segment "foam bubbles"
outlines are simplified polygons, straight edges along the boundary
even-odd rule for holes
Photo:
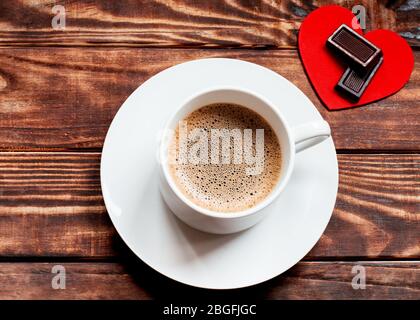
[[[187,124],[189,132],[197,128],[203,128],[208,134],[208,164],[180,164],[176,157],[179,151],[179,133],[177,129],[170,146],[168,154],[170,162],[169,168],[172,176],[179,189],[193,202],[201,207],[220,212],[236,212],[251,208],[266,198],[277,184],[280,175],[281,165],[281,153],[278,139],[271,127],[261,116],[249,109],[238,105],[228,104],[213,104],[201,108],[188,115],[184,120]],[[256,129],[264,129],[264,168],[261,174],[255,175],[247,175],[245,169],[250,166],[245,163],[233,164],[233,138],[231,142],[231,148],[229,148],[231,164],[211,164],[210,151],[214,146],[211,140],[211,129],[240,129],[242,133],[244,129],[252,129],[254,143]],[[188,147],[194,144],[194,141],[188,141]],[[252,150],[255,154],[255,142]]]

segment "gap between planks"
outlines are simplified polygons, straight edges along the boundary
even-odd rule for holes
[[[48,256],[22,256],[16,257],[0,256],[0,264],[3,263],[128,263],[134,261],[143,261],[133,253],[132,254],[123,256],[105,257],[68,257],[60,256],[62,257]],[[371,258],[364,256],[358,257],[355,256],[351,257],[320,257],[316,259],[307,259],[303,258],[295,264],[301,263],[317,263],[321,264],[344,263],[379,263],[420,263],[419,258],[393,258],[381,257],[380,259],[376,258]]]
[[[25,153],[48,154],[55,153],[75,155],[80,154],[102,154],[102,148],[49,148],[41,149],[43,148],[26,149],[0,148],[0,153],[10,154],[15,153]],[[408,150],[400,149],[391,150],[383,149],[385,150],[377,149],[336,149],[337,154],[363,155],[384,155],[391,154],[389,155],[398,154],[420,154],[420,149],[416,150]]]

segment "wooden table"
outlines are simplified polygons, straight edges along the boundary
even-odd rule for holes
[[[62,1],[66,10],[66,29],[61,31],[51,29],[52,1],[23,1],[1,0],[0,8],[0,299],[145,299],[180,295],[225,297],[229,296],[283,299],[378,299],[420,299],[420,70],[419,33],[420,11],[413,1],[397,9],[387,9],[381,1],[358,1],[367,7],[369,29],[388,28],[402,33],[413,47],[416,63],[410,82],[397,94],[368,106],[339,112],[329,112],[322,105],[308,82],[296,50],[296,36],[301,22],[307,14],[318,7],[333,2],[328,0],[276,1],[166,1],[160,0],[138,1]],[[258,63],[283,75],[305,92],[331,126],[338,155],[340,175],[339,193],[333,215],[326,231],[316,246],[303,260],[285,274],[260,285],[238,291],[210,292],[181,285],[158,274],[136,258],[119,237],[108,218],[101,194],[99,168],[101,149],[109,124],[120,106],[132,91],[151,76],[173,64],[204,57],[232,57]],[[51,285],[53,265],[63,265],[66,270],[66,290],[54,290]],[[351,283],[354,265],[363,265],[366,271],[366,290],[353,290]],[[351,8],[353,1],[340,0],[341,5]]]

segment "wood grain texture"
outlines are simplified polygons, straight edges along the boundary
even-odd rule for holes
[[[181,297],[189,300],[234,298],[242,300],[248,299],[402,299],[420,299],[420,262],[368,262],[364,261],[356,262],[301,262],[285,273],[265,283],[252,287],[239,290],[211,291],[189,287],[175,282],[158,274],[139,260],[127,262],[99,263],[90,262],[80,263],[0,263],[0,299],[144,299],[163,298],[172,299]],[[54,275],[51,271],[53,266],[58,264],[64,266],[66,274],[66,290],[54,290],[51,286],[51,282]],[[366,289],[356,290],[352,288],[351,282],[355,274],[351,271],[356,265],[365,267],[366,278]]]
[[[158,72],[175,64],[195,59],[210,57],[224,57],[241,59],[265,66],[279,73],[294,83],[308,96],[331,126],[335,144],[337,149],[402,150],[420,150],[420,90],[420,52],[415,52],[416,65],[409,83],[397,94],[368,106],[336,112],[330,112],[321,104],[308,81],[295,50],[207,50],[123,48],[117,49],[64,48],[31,48],[11,49],[0,49],[0,143],[0,150],[25,150],[54,149],[59,150],[87,148],[100,149],[112,118],[126,98],[143,82]]]
[[[420,5],[419,1],[413,0],[404,1],[404,2],[396,11],[396,29],[408,42],[412,47],[420,48]]]
[[[12,258],[37,257],[92,258],[99,259],[117,256],[131,256],[129,249],[124,245],[111,224],[102,201],[99,177],[100,154],[94,153],[0,153],[0,255],[3,259]],[[372,259],[420,259],[420,245],[418,238],[420,231],[420,155],[338,155],[340,174],[339,192],[333,216],[324,234],[316,246],[305,259],[352,259],[360,257]]]
[[[110,1],[106,2],[98,0],[62,2],[66,11],[66,28],[62,30],[54,30],[51,26],[53,16],[52,9],[57,3],[46,0],[35,1],[27,0],[17,2],[12,0],[3,0],[0,4],[0,44],[4,46],[55,46],[113,46],[117,45],[159,47],[241,47],[264,48],[287,48],[296,46],[296,38],[301,22],[312,11],[321,6],[332,4],[338,4],[351,9],[355,2],[343,0],[336,1],[328,0],[273,0],[248,1],[242,0],[230,1],[226,0],[204,1],[177,0],[167,1],[158,0],[126,1]],[[407,34],[412,31],[410,25],[411,17],[400,14],[397,25],[395,11],[386,7],[382,0],[363,0],[356,2],[365,6],[367,11],[367,29],[386,28]],[[418,44],[418,40],[410,42]]]
[[[43,151],[52,152],[0,152],[0,299],[143,299],[185,297],[190,299],[213,298],[324,299],[420,299],[420,154],[410,154],[420,150],[420,67],[420,52],[415,50],[416,66],[410,81],[398,94],[366,107],[337,112],[327,112],[316,96],[305,75],[296,51],[296,38],[301,22],[312,11],[320,6],[335,3],[351,8],[355,2],[346,0],[232,0],[196,1],[185,0],[63,1],[66,9],[66,30],[58,31],[51,29],[52,6],[61,3],[48,0],[1,0],[0,8],[0,150]],[[306,93],[331,126],[336,147],[342,151],[353,153],[338,155],[340,174],[339,194],[332,218],[322,238],[303,261],[281,276],[255,287],[232,291],[210,292],[185,286],[161,276],[135,257],[119,237],[108,218],[101,194],[98,151],[84,154],[82,150],[99,151],[110,123],[121,104],[135,88],[156,73],[177,63],[205,57],[231,57],[258,63],[282,74]],[[399,32],[415,48],[420,47],[418,1],[409,0],[397,8],[386,8],[384,0],[362,0],[357,2],[367,8],[369,30],[384,28]],[[67,281],[65,290],[53,290],[51,268],[57,264],[66,266]],[[368,281],[366,290],[354,290],[351,285],[354,265],[364,265]],[[396,152],[402,154],[356,154],[360,152]],[[253,50],[249,49],[283,49],[279,50]]]

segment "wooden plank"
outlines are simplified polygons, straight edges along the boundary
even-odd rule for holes
[[[338,155],[339,169],[339,190],[333,216],[323,236],[314,249],[310,252],[311,257],[324,256],[332,257],[337,256],[349,257],[358,255],[374,258],[395,258],[399,257],[414,258],[420,257],[420,244],[418,240],[420,232],[420,155]]]
[[[106,212],[103,202],[100,185],[100,154],[57,154],[53,153],[37,154],[27,154],[23,153],[11,154],[6,153],[1,155],[0,168],[0,212],[1,247],[0,251],[2,256],[76,256],[81,257],[88,256],[95,257],[115,254],[114,242],[117,235]]]
[[[79,263],[0,263],[0,299],[131,299],[173,298],[180,295],[185,298],[204,299],[228,298],[271,299],[411,299],[416,300],[420,299],[420,262],[368,262],[364,261],[356,262],[301,262],[285,273],[261,285],[239,290],[213,291],[201,290],[180,284],[162,276],[139,261],[126,262],[100,263],[91,262]],[[57,274],[51,272],[54,265],[60,265],[65,268],[66,280],[66,289],[56,290],[51,287],[52,278]],[[366,288],[355,290],[352,286],[352,280],[355,275],[352,271],[355,266],[363,266],[366,276]]]
[[[302,21],[313,10],[321,6],[332,4],[339,4],[350,9],[355,3],[344,0],[335,1],[329,0],[302,1],[288,0],[260,1],[230,1],[226,0],[204,1],[193,1],[183,0],[162,2],[158,0],[128,1],[114,1],[105,3],[99,0],[87,1],[73,1],[64,3],[66,12],[66,25],[64,30],[54,30],[51,26],[54,15],[52,9],[55,4],[48,0],[33,1],[29,0],[20,1],[4,0],[0,4],[0,44],[4,46],[34,45],[87,46],[111,46],[115,45],[169,47],[245,47],[284,48],[296,46],[296,36]],[[395,24],[395,11],[385,7],[383,0],[363,0],[356,3],[365,5],[368,17],[367,22],[368,29],[385,28],[394,29],[398,27],[400,32],[409,31]]]
[[[263,297],[275,299],[371,299],[411,299],[418,300],[420,296],[420,265],[418,261],[412,262],[361,262],[301,262],[286,273],[267,283],[267,287],[270,291],[267,293],[262,290]],[[356,271],[360,266],[364,267],[366,278],[366,289],[353,289],[351,282],[355,275]]]
[[[124,245],[111,224],[103,204],[99,179],[99,168],[100,154],[96,153],[0,153],[0,255],[4,258],[42,257],[91,258],[99,259],[117,256],[131,256],[130,250]],[[417,238],[420,232],[420,155],[359,155],[338,155],[340,171],[340,181],[339,192],[333,216],[324,234],[316,246],[305,259],[337,259],[361,257],[368,259],[420,259],[420,245]]]
[[[5,300],[13,300],[26,299],[30,300],[77,299],[97,299],[101,300],[110,299],[150,299],[151,295],[136,281],[136,276],[143,280],[143,273],[141,269],[135,272],[129,273],[124,265],[116,263],[86,263],[0,263],[0,299]],[[65,284],[66,288],[59,290],[52,288],[52,280],[56,273],[52,273],[52,268],[57,265],[64,266],[66,278]]]
[[[154,74],[170,66],[190,60],[209,57],[227,57],[245,60],[263,65],[281,74],[299,87],[313,102],[332,127],[333,137],[337,148],[355,150],[365,149],[376,150],[420,150],[420,110],[419,106],[420,52],[415,52],[416,65],[409,83],[398,93],[388,98],[365,107],[335,112],[330,112],[321,104],[308,81],[296,51],[292,50],[272,50],[268,51],[246,50],[234,50],[138,49],[134,48],[116,49],[60,48],[30,48],[12,49],[0,49],[0,146],[4,150],[19,150],[101,148],[108,127],[114,115],[124,101],[134,89]]]
[[[418,1],[414,0],[409,0],[399,7],[396,12],[396,31],[400,33],[408,42],[412,47],[420,48],[420,30],[419,26],[420,16],[420,5]]]

